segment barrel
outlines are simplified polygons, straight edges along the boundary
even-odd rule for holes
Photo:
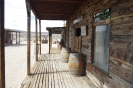
[[[47,44],[48,42],[48,40],[42,40],[42,44]]]
[[[60,53],[61,55],[61,61],[65,63],[68,63],[70,51],[70,48],[62,47],[62,49]]]
[[[61,44],[57,43],[57,47],[61,50],[62,50],[62,48]]]
[[[69,58],[69,65],[68,63],[69,67],[69,70],[70,74],[74,75],[75,76],[81,76],[85,74],[84,71],[85,73],[85,63],[83,57],[84,56],[80,53],[70,53]]]

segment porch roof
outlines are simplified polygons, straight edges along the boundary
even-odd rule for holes
[[[19,32],[19,33],[24,31],[16,29],[11,29],[5,28],[5,31],[15,32]]]
[[[70,16],[71,15],[77,10],[79,6],[80,6],[86,1],[88,0],[29,0],[30,2],[31,4],[31,8],[33,12],[36,16],[38,19],[43,20],[67,20]],[[27,0],[25,0],[27,1],[29,1]]]
[[[67,27],[47,27],[46,30],[49,31],[50,31],[55,34],[61,34],[61,32]]]

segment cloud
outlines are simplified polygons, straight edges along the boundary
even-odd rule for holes
[[[5,28],[15,29],[24,30],[26,29],[26,21],[27,21],[26,17],[26,13],[25,0],[5,0]]]
[[[25,0],[5,0],[5,28],[14,29],[22,30],[27,31],[27,15],[26,11]],[[42,27],[42,32],[46,31],[46,27],[62,27],[63,25],[63,21],[54,21],[42,20],[42,25],[41,29]],[[31,31],[35,31],[35,18],[32,12],[31,17]]]

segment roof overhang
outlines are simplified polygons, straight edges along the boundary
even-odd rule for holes
[[[48,27],[45,29],[53,34],[61,34],[62,31],[65,30],[66,27]]]
[[[88,0],[28,0],[30,1],[31,9],[38,19],[43,20],[65,20],[69,19],[69,18],[78,8],[80,6],[86,1]]]
[[[15,29],[11,29],[5,28],[5,31],[16,32],[20,32],[18,33],[22,32],[23,32],[23,31]]]

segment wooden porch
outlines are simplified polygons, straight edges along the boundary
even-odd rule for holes
[[[69,73],[68,65],[67,63],[63,63],[60,61],[61,59],[59,54],[44,54],[46,55],[41,55],[37,62],[34,65],[31,72],[31,75],[27,76],[26,77],[22,83],[21,86],[21,88],[96,88],[96,86],[85,76],[76,77],[70,74]]]

